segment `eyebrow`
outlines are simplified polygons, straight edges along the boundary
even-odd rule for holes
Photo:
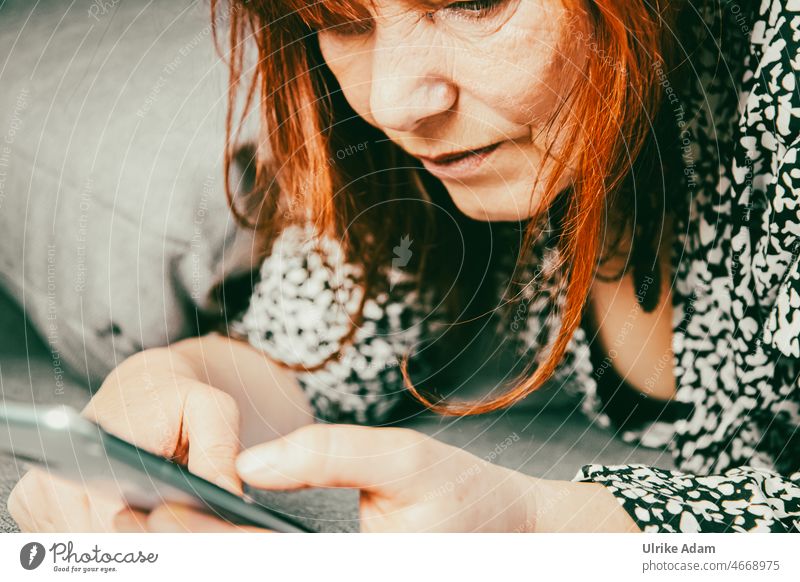
[[[325,0],[318,0],[310,4],[293,0],[285,0],[284,6],[301,19],[307,26],[323,28],[329,26],[341,24],[350,20],[367,10],[361,0],[343,0],[335,2],[329,2]],[[367,0],[371,5],[373,0]]]
[[[414,7],[416,8],[421,7],[433,9],[440,7],[443,2],[442,0],[393,0],[408,7]],[[344,0],[344,3],[361,8],[367,8],[376,6],[383,1],[392,1],[390,0]]]
[[[311,4],[303,3],[298,7],[295,0],[287,0],[287,4],[297,6],[296,11],[305,24],[312,28],[325,28],[345,24],[355,20],[360,21],[365,19],[371,7],[377,8],[381,2],[387,2],[392,0],[341,0],[334,2],[327,0],[317,0]],[[438,9],[443,4],[443,0],[393,0],[408,8]]]

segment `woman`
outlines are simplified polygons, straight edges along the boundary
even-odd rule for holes
[[[258,46],[255,82],[245,93],[258,104],[269,152],[256,147],[253,195],[235,212],[264,235],[265,257],[246,312],[234,321],[229,336],[214,334],[136,355],[114,371],[83,413],[109,429],[151,450],[187,462],[191,470],[239,492],[243,481],[268,490],[321,486],[360,487],[362,530],[551,531],[800,531],[800,392],[797,387],[800,352],[800,220],[796,190],[800,100],[795,83],[800,15],[782,2],[747,3],[520,0],[332,2],[266,1],[232,3],[231,19],[231,105],[243,83],[245,43]],[[629,441],[671,450],[679,472],[640,465],[584,465],[571,482],[540,479],[495,466],[406,429],[344,425],[384,423],[417,401],[444,414],[475,414],[510,406],[548,382],[567,383],[579,389],[585,411]],[[24,529],[228,530],[237,528],[181,507],[165,506],[146,516],[35,473],[27,474],[8,500],[12,515]],[[474,403],[446,391],[464,364],[500,353],[513,356],[515,380]],[[430,495],[445,483],[454,483],[452,495]],[[267,441],[237,455],[239,445]],[[232,104],[229,133],[236,136]],[[337,424],[310,424],[317,417]]]

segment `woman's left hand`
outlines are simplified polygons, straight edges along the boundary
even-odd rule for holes
[[[301,428],[286,436],[248,449],[239,455],[236,466],[242,480],[260,489],[285,490],[312,487],[359,488],[361,532],[411,532],[536,531],[536,480],[521,473],[494,465],[459,448],[450,446],[410,429],[315,424]],[[169,531],[259,531],[253,528],[232,525],[187,508],[170,505],[158,509],[148,516],[128,511],[118,517],[119,529]]]

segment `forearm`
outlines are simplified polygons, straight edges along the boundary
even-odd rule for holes
[[[540,479],[533,479],[533,489],[536,501],[535,522],[534,530],[539,533],[560,532],[600,532],[641,533],[640,529],[627,512],[619,504],[615,497],[602,484]]]

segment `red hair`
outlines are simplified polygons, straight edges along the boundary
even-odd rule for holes
[[[364,266],[362,303],[346,341],[356,331],[365,299],[380,289],[386,278],[379,267],[390,263],[392,243],[408,232],[421,250],[415,266],[421,284],[436,285],[447,271],[446,226],[431,213],[430,204],[407,204],[409,211],[367,220],[364,209],[388,199],[409,199],[442,203],[441,191],[415,160],[356,115],[343,98],[320,53],[314,31],[365,18],[364,8],[351,1],[250,0],[232,3],[228,49],[230,73],[226,168],[229,202],[239,222],[263,234],[265,254],[277,234],[290,223],[311,219],[322,233],[341,239],[348,258]],[[553,375],[580,320],[602,251],[600,238],[606,206],[630,204],[638,188],[638,203],[650,196],[652,209],[663,209],[662,192],[641,192],[641,179],[635,176],[636,187],[625,188],[635,162],[646,147],[662,102],[656,63],[668,71],[678,10],[672,3],[619,0],[568,1],[567,8],[588,21],[592,45],[585,68],[565,104],[576,123],[563,127],[563,151],[579,151],[574,179],[565,200],[559,250],[564,271],[565,298],[561,326],[544,362],[515,380],[511,388],[487,401],[455,403],[421,394],[409,377],[406,358],[401,367],[407,389],[428,407],[443,414],[467,415],[489,412],[515,403],[539,388]],[[255,182],[245,210],[239,209],[233,198],[228,176],[239,147],[236,105],[242,90],[248,43],[256,47],[255,71],[244,89],[243,115],[257,101],[262,130],[261,144],[268,144],[269,153],[254,149]],[[347,161],[330,165],[331,153],[346,144],[373,138],[367,161],[382,169],[349,167]],[[567,171],[556,152],[550,152],[557,165],[547,178],[545,201],[549,204],[558,198],[557,186]],[[537,234],[535,221],[530,221],[517,260],[520,265]],[[219,7],[218,0],[212,0],[212,23]],[[643,247],[654,233],[642,233]],[[283,364],[292,369],[309,369]]]

